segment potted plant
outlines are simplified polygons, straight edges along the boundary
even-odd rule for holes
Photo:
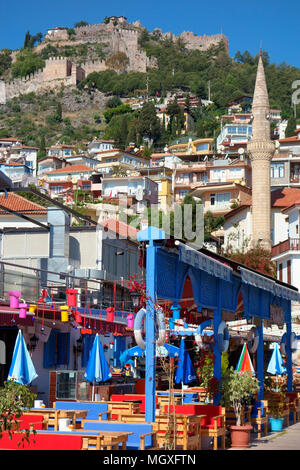
[[[20,433],[20,419],[23,413],[29,410],[33,405],[36,395],[30,392],[29,388],[25,385],[18,384],[15,380],[5,381],[3,387],[0,387],[0,440],[4,432],[8,432],[9,439],[12,439],[13,434],[19,431],[20,435],[20,440],[19,444],[24,444],[24,441],[29,442],[30,435],[36,433],[36,431],[24,430]]]
[[[284,401],[285,397],[283,393],[280,392],[275,394],[270,394],[270,397],[268,399],[268,412],[269,416],[270,428],[271,432],[275,432],[282,431],[284,418],[285,405]]]
[[[236,425],[230,426],[231,440],[232,447],[237,448],[245,448],[249,447],[250,434],[252,427],[250,424],[242,425],[241,419],[242,407],[247,404],[250,404],[254,396],[259,389],[259,384],[257,379],[249,372],[242,372],[234,371],[232,366],[227,372],[222,382],[223,394],[223,404],[228,407],[231,406],[234,411],[236,419]]]

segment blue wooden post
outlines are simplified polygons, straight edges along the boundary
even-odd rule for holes
[[[148,241],[148,243],[146,254],[146,294],[148,298],[146,306],[146,323],[145,327],[146,331],[146,336],[145,340],[146,344],[145,385],[145,422],[155,422],[155,403],[156,381],[156,347],[155,343],[156,337],[156,333],[155,328],[156,322],[154,305],[157,300],[157,249],[159,245],[156,241],[165,239],[166,237],[164,232],[154,227],[148,227],[138,233],[138,241]]]
[[[221,323],[222,319],[222,281],[217,277],[217,307],[214,311],[213,319],[214,335],[215,340],[214,351],[215,360],[214,363],[214,375],[219,382],[222,376],[221,367],[221,353],[219,349],[217,340],[219,324]],[[219,404],[221,398],[221,394],[219,393],[214,396],[214,404],[217,405]]]
[[[146,312],[146,361],[145,368],[146,366],[145,381],[145,422],[155,422],[155,412],[156,368],[155,333],[155,312],[154,305],[156,297],[156,287],[155,283],[156,267],[156,248],[153,241],[150,241],[147,250],[146,286],[147,295],[150,299],[147,301]]]
[[[286,358],[287,380],[287,391],[292,393],[293,389],[293,381],[292,360],[292,353],[290,345],[290,343],[287,339],[286,350]],[[288,306],[288,320],[286,323],[286,338],[290,338],[292,330],[291,317],[291,301],[289,301]]]
[[[263,400],[264,398],[264,348],[263,327],[263,321],[261,321],[257,327],[257,329],[259,337],[259,341],[257,351],[257,380],[258,378],[260,388],[258,392],[258,400]]]

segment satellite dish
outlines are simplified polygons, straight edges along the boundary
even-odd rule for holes
[[[77,178],[75,177],[73,177],[71,181],[74,185],[75,184],[77,183]]]
[[[244,154],[245,150],[245,149],[241,147],[241,148],[238,149],[238,153],[241,155]]]

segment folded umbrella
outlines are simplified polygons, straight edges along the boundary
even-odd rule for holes
[[[28,350],[21,331],[20,329],[17,336],[13,353],[12,360],[7,380],[14,380],[18,383],[23,385],[27,385],[31,383],[34,379],[38,377]]]

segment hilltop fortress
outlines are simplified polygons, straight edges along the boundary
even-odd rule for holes
[[[74,46],[87,43],[99,43],[104,46],[108,57],[118,52],[123,52],[128,58],[128,64],[126,71],[146,72],[150,68],[157,67],[155,58],[147,57],[146,52],[140,48],[138,40],[143,28],[139,21],[128,23],[126,17],[111,17],[105,19],[103,23],[77,27],[72,30],[66,27],[49,28],[42,43],[35,48],[35,52],[39,52],[49,44],[59,47],[70,45]],[[75,59],[71,60],[65,57],[54,57],[45,61],[45,67],[26,77],[18,78],[8,82],[0,81],[0,104],[4,104],[14,97],[32,92],[42,93],[51,89],[57,91],[63,86],[75,86],[90,73],[103,71],[109,68],[104,60],[90,60],[78,65]],[[155,29],[161,37],[176,40],[179,36],[183,41],[188,49],[208,50],[212,46],[223,42],[228,54],[228,38],[222,34],[207,36],[199,36],[191,32],[185,32],[177,37],[171,33],[162,33],[159,29]]]

